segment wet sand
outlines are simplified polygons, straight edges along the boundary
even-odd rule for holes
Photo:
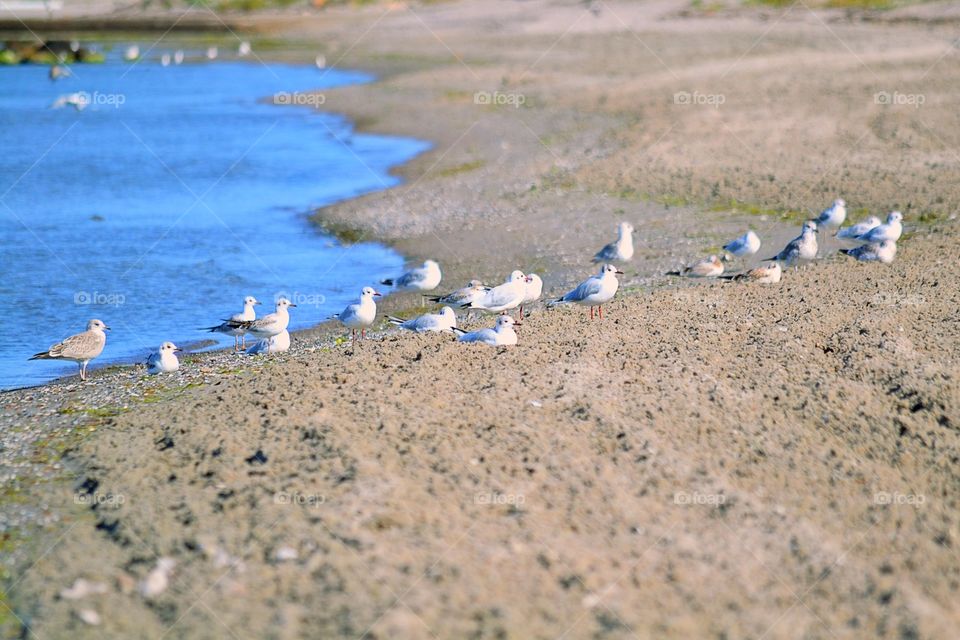
[[[59,422],[63,429],[27,461],[41,471],[60,465],[68,470],[8,493],[48,516],[15,544],[3,627],[13,635],[25,624],[38,637],[586,638],[590,637],[947,638],[960,626],[957,498],[960,397],[957,375],[960,262],[957,253],[957,77],[951,20],[863,21],[830,12],[692,14],[680,3],[597,3],[598,15],[581,4],[538,1],[340,9],[282,26],[284,38],[315,41],[331,63],[380,71],[380,82],[326,92],[324,109],[348,113],[363,129],[429,138],[437,147],[403,169],[405,185],[317,212],[322,225],[390,243],[414,259],[435,256],[444,267],[444,290],[475,276],[498,281],[514,268],[541,273],[551,294],[591,272],[590,258],[624,218],[637,226],[638,253],[601,322],[580,309],[535,310],[524,322],[515,349],[468,348],[447,337],[381,333],[359,346],[331,343],[329,327],[298,335],[291,353],[251,366],[223,353],[198,359],[193,373],[143,384],[129,369],[100,373],[89,387],[61,384],[2,396],[5,424]],[[656,274],[710,252],[749,224],[760,233],[770,254],[839,193],[854,217],[900,208],[909,226],[894,265],[859,264],[834,253],[772,286],[672,280]],[[167,589],[148,599],[136,589],[161,557],[176,561]],[[105,593],[73,600],[57,596],[79,577],[105,585]],[[411,309],[419,297],[396,296],[384,308]],[[99,612],[97,627],[78,619],[87,608]],[[501,105],[476,104],[479,91]]]

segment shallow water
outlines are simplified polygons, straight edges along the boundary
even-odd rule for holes
[[[285,294],[299,304],[292,312],[292,326],[302,328],[326,319],[359,293],[359,289],[402,268],[402,256],[373,242],[342,246],[307,222],[307,214],[314,208],[396,184],[388,170],[428,148],[419,140],[354,133],[347,119],[304,108],[272,105],[274,94],[370,81],[363,73],[291,65],[235,62],[194,63],[165,67],[149,60],[130,66],[116,56],[104,65],[73,66],[74,77],[54,83],[47,79],[48,68],[39,66],[0,67],[0,310],[8,329],[0,335],[0,389],[38,384],[77,370],[75,364],[27,360],[32,354],[85,327],[87,319],[98,317],[112,327],[104,354],[95,364],[142,358],[166,339],[187,344],[218,335],[197,331],[241,310],[242,297],[252,294],[265,303],[258,311],[270,311],[277,296]],[[50,107],[60,95],[83,91],[91,102],[84,110]]]

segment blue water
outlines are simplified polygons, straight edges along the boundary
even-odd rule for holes
[[[99,318],[112,328],[100,364],[141,358],[165,340],[188,344],[217,335],[196,331],[241,310],[243,296],[255,295],[269,312],[277,295],[285,294],[299,305],[291,311],[293,329],[313,325],[339,310],[364,286],[396,272],[404,262],[398,253],[372,242],[343,247],[308,223],[307,215],[314,208],[396,184],[388,170],[428,148],[424,141],[354,133],[348,120],[305,108],[273,105],[272,95],[370,81],[366,74],[294,65],[220,62],[164,67],[148,61],[132,66],[116,60],[100,65],[74,66],[74,77],[51,83],[46,66],[0,67],[0,311],[8,328],[0,334],[0,389],[28,386],[77,372],[75,364],[26,360],[30,355],[83,328],[89,318]],[[93,102],[84,110],[49,108],[59,95],[85,91]]]

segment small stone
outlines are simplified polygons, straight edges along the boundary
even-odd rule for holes
[[[97,626],[101,624],[101,618],[97,611],[90,609],[82,609],[77,612],[78,617],[85,623],[92,626]]]
[[[61,590],[59,594],[62,599],[69,600],[75,600],[83,598],[90,595],[100,595],[106,593],[107,589],[107,585],[103,583],[89,581],[82,578],[78,578],[71,587]]]
[[[278,562],[295,561],[298,557],[298,553],[296,549],[288,546],[283,546],[276,549],[274,553],[274,559]]]

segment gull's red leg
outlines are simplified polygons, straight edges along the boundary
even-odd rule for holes
[[[598,308],[599,317],[602,321],[602,306],[601,304]]]

